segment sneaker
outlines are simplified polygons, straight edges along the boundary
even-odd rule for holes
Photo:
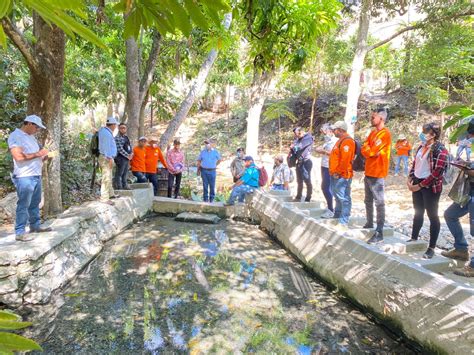
[[[17,234],[15,237],[16,240],[19,241],[25,242],[30,241],[34,239],[33,237],[29,236],[26,234]]]
[[[383,241],[383,234],[381,232],[377,231],[376,231],[372,237],[366,242],[369,244],[375,244],[382,243]]]
[[[52,228],[48,227],[40,227],[36,229],[30,229],[30,233],[38,233],[51,232],[52,230]]]
[[[326,219],[330,219],[334,217],[334,213],[332,211],[328,210],[323,214],[322,213],[321,218]]]
[[[122,190],[128,190],[126,191],[131,190],[133,190],[128,186],[124,187],[123,186]]]
[[[116,194],[111,196],[110,195],[110,199],[117,199],[121,197],[120,195]]]
[[[374,227],[373,223],[370,223],[368,222],[364,224],[363,228],[366,229],[373,229]]]
[[[293,200],[295,202],[301,202],[301,197],[294,197]]]
[[[434,254],[434,249],[432,248],[428,248],[426,252],[423,254],[423,258],[425,259],[429,259],[433,258],[433,257],[435,253]]]
[[[441,254],[442,256],[453,259],[464,261],[468,261],[469,259],[469,253],[467,250],[453,249],[452,250],[446,251],[442,251]]]
[[[308,198],[307,196],[304,201],[305,202],[310,202],[311,201],[311,197]]]
[[[473,267],[469,265],[461,269],[455,270],[454,273],[455,274],[459,276],[468,277],[474,277],[474,267]]]
[[[414,242],[418,241],[418,239],[412,238],[409,239],[405,242]]]
[[[396,177],[400,174],[397,173],[395,173],[394,176]]]

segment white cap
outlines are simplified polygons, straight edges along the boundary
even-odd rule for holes
[[[119,123],[115,117],[111,116],[107,118],[106,124],[117,124]]]
[[[138,140],[140,141],[145,140],[146,142],[147,138],[144,136],[140,137]]]
[[[44,126],[40,117],[36,115],[28,115],[24,120],[24,122],[30,122],[34,124],[43,129],[46,129],[46,127]]]
[[[348,128],[346,123],[343,121],[338,121],[331,125],[331,129],[333,130],[337,129],[341,129],[345,131],[347,131]]]

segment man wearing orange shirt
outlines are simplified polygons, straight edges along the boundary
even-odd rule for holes
[[[412,148],[405,135],[400,135],[395,146],[395,147],[397,158],[395,169],[395,176],[398,176],[400,169],[400,165],[403,160],[404,168],[404,176],[407,177],[408,175],[408,158],[410,154],[410,152]]]
[[[365,165],[365,204],[367,221],[363,228],[373,228],[374,204],[375,203],[377,216],[375,233],[368,241],[369,244],[373,244],[383,242],[383,229],[385,221],[384,182],[384,178],[388,175],[391,146],[391,136],[390,132],[385,126],[385,122],[387,118],[387,111],[380,109],[371,112],[371,124],[374,128],[371,132],[361,148],[361,154],[366,158]]]
[[[146,173],[145,155],[147,139],[144,137],[140,137],[137,146],[133,148],[133,154],[131,162],[131,169],[132,173],[137,179],[137,183],[143,183],[147,182]]]
[[[146,176],[148,181],[152,183],[154,190],[154,195],[158,197],[158,183],[157,170],[158,161],[162,161],[161,162],[166,169],[167,167],[166,161],[158,145],[158,141],[156,137],[151,137],[145,151],[145,166]]]
[[[333,218],[337,218],[339,223],[344,226],[348,224],[352,206],[351,193],[351,185],[353,174],[352,165],[355,153],[355,141],[351,138],[347,132],[347,124],[343,121],[337,121],[331,128],[338,140],[331,151],[329,158],[329,173],[331,177],[331,186],[332,192],[335,198],[336,204]]]

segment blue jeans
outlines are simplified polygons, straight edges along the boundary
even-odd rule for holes
[[[206,169],[202,168],[201,171],[201,175],[203,183],[203,201],[206,202],[212,202],[214,201],[215,193],[216,171],[215,169]]]
[[[145,173],[135,171],[131,173],[137,178],[137,183],[146,183],[148,181]]]
[[[470,160],[471,148],[470,146],[459,146],[457,150],[456,157],[458,159],[460,159],[463,151],[466,150],[466,160],[468,161]]]
[[[154,196],[158,196],[158,177],[156,173],[147,173],[146,176],[148,180],[148,181],[152,183],[154,192]]]
[[[331,189],[336,201],[334,213],[334,218],[338,218],[339,223],[348,225],[352,205],[351,194],[351,185],[352,179],[338,178],[331,177]]]
[[[328,168],[321,166],[321,175],[322,179],[321,186],[322,191],[327,203],[327,207],[330,211],[334,212],[333,203],[333,196],[331,188],[331,178],[329,172],[329,168]]]
[[[26,177],[14,178],[13,181],[17,191],[18,200],[17,205],[16,212],[15,231],[16,235],[20,235],[25,234],[27,224],[29,221],[30,230],[34,230],[40,228],[40,212],[39,205],[41,201],[41,176],[32,176],[30,177]]]
[[[456,203],[451,204],[447,209],[444,214],[445,220],[449,229],[455,240],[454,245],[454,249],[464,250],[468,250],[468,244],[465,238],[462,227],[460,223],[459,219],[469,213],[470,225],[470,232],[472,236],[474,232],[474,200],[471,195],[471,199],[467,205],[463,207]],[[470,262],[470,266],[474,268],[474,255]]]
[[[399,155],[398,157],[397,155],[397,160],[395,168],[395,173],[398,174],[400,170],[400,165],[403,160],[404,168],[404,174],[407,175],[408,175],[408,156],[403,155]]]
[[[282,184],[272,184],[271,189],[272,190],[277,190],[281,191],[285,190],[284,185]]]
[[[255,191],[256,188],[248,185],[243,184],[236,187],[232,189],[232,191],[228,201],[226,202],[229,204],[234,204],[236,199],[240,202],[244,202],[244,199],[246,195],[251,193]]]

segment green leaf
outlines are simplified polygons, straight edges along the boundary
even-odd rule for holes
[[[457,105],[454,105],[448,106],[441,110],[441,112],[445,113],[449,115],[452,115],[458,112],[460,109],[465,107],[465,105],[455,104]]]
[[[447,121],[443,127],[443,129],[446,129],[456,124],[461,121],[462,121],[463,117],[457,116],[458,117],[453,117],[453,118]]]
[[[7,47],[7,41],[6,36],[4,32],[3,28],[0,24],[0,44],[6,51]]]
[[[139,34],[141,26],[141,22],[140,20],[141,16],[138,9],[135,9],[128,15],[125,21],[124,38],[125,39],[129,39],[127,38],[132,37],[137,38]]]
[[[180,5],[177,1],[173,0],[169,0],[168,2],[167,0],[168,7],[172,12],[173,17],[176,23],[176,27],[182,31],[185,36],[189,36],[190,33],[192,29],[187,12],[186,12],[185,8]]]
[[[198,26],[203,29],[208,29],[209,25],[207,20],[201,11],[200,7],[192,0],[184,0],[185,2],[185,6],[193,22]]]
[[[0,343],[0,355],[13,355],[14,353],[14,352],[10,350],[5,347]]]
[[[461,135],[467,131],[467,124],[466,124],[459,126],[450,136],[450,141],[451,143],[455,143],[460,135]]]
[[[4,17],[10,12],[12,4],[12,0],[2,0],[0,3],[0,18],[2,18]]]
[[[16,321],[21,320],[21,317],[17,315],[14,313],[8,311],[0,310],[0,320],[14,320]]]
[[[30,326],[33,324],[30,322],[22,322],[7,320],[0,320],[0,329],[13,330],[22,329]]]
[[[32,340],[16,334],[8,333],[4,332],[0,332],[0,346],[2,346],[8,350],[15,351],[19,351],[38,350],[42,351],[43,349],[36,342]]]

